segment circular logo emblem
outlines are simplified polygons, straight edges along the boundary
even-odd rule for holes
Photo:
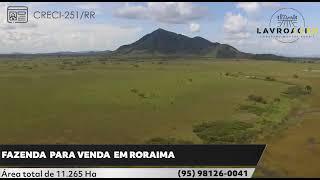
[[[301,36],[304,32],[305,26],[305,21],[303,16],[298,10],[291,8],[284,8],[277,10],[272,16],[269,23],[269,27],[275,29],[277,36],[273,38],[279,41],[285,43],[291,43],[297,41]]]

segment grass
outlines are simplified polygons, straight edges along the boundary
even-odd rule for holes
[[[258,104],[253,105],[249,104],[251,105],[240,105],[239,110],[248,111],[246,112],[252,113],[256,115],[260,116],[264,113],[267,112],[266,107],[265,109],[262,105],[258,105]]]
[[[0,61],[0,103],[1,125],[2,123],[0,142],[5,143],[141,143],[152,138],[169,136],[201,142],[199,138],[193,132],[193,125],[204,121],[213,120],[236,119],[238,106],[243,103],[250,94],[257,94],[264,97],[268,101],[273,99],[286,89],[288,85],[274,81],[264,81],[236,76],[224,76],[225,71],[236,75],[239,71],[257,76],[270,76],[285,80],[292,78],[292,74],[305,69],[304,64],[293,64],[281,62],[235,61],[185,61],[181,60],[171,61],[152,61],[133,62],[139,66],[132,66],[132,62],[106,60],[108,61],[100,61],[92,59],[51,59]],[[278,74],[278,70],[289,69],[282,66],[289,66],[290,71]],[[300,78],[295,80],[303,81],[303,74],[301,73]],[[33,67],[32,69],[24,67]]]
[[[319,139],[318,127],[320,124],[317,112],[300,114],[301,107],[316,109],[320,107],[319,83],[319,75],[320,64],[316,63],[312,64],[312,72],[310,63],[292,63],[271,61],[196,60],[188,60],[178,59],[172,60],[146,59],[138,60],[111,59],[83,57],[39,57],[32,59],[0,59],[0,144],[71,144],[75,143],[86,144],[138,144],[142,143],[155,144],[242,143],[268,143],[268,151],[263,166],[266,173],[273,166],[295,175],[299,172],[311,172],[317,174],[316,168],[309,167],[303,163],[294,162],[294,157],[298,156],[302,162],[303,156],[316,166],[316,160],[320,160],[312,150],[313,156],[304,155],[310,151],[303,145],[308,144],[317,150]],[[283,153],[290,157],[289,164],[283,157],[278,155]],[[296,123],[301,121],[301,127],[290,129]],[[293,147],[301,151],[292,151]]]

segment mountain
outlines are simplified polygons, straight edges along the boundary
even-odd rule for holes
[[[133,57],[172,57],[194,57],[217,58],[224,59],[222,58],[243,59],[268,60],[305,60],[305,58],[286,57],[272,54],[255,54],[242,52],[235,48],[227,44],[221,44],[217,42],[213,42],[198,36],[193,38],[183,35],[161,29],[158,29],[144,36],[135,42],[131,44],[120,46],[116,51],[80,51],[78,52],[66,51],[50,53],[44,53],[26,54],[22,53],[0,54],[0,58],[11,57],[19,58],[22,57],[47,56],[88,56],[111,57],[124,57],[128,58]],[[314,58],[315,60],[319,60],[319,58]]]
[[[191,38],[187,36],[164,30],[165,29],[157,29],[151,33],[144,36],[142,38],[131,44],[121,46],[111,54],[113,55],[130,56],[178,56],[182,57],[189,56],[210,57],[219,58],[237,58],[260,59],[264,59],[268,58],[275,59],[284,59],[285,57],[269,54],[254,54],[246,53],[242,52],[231,46],[226,44],[222,44],[215,42],[211,42],[201,37],[195,37]]]

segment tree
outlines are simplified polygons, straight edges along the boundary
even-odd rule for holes
[[[311,94],[312,90],[312,87],[310,85],[306,85],[308,86],[305,86],[305,91],[306,89],[307,94]]]

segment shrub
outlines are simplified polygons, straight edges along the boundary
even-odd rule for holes
[[[306,85],[305,88],[305,90],[307,94],[311,94],[312,90],[312,87],[310,85]]]
[[[133,93],[138,93],[138,90],[134,88],[132,88],[129,90]]]
[[[283,94],[291,98],[295,98],[299,97],[303,95],[305,95],[309,93],[309,91],[307,91],[307,86],[304,88],[300,86],[296,85],[294,86],[287,87],[289,88],[287,90],[283,92]]]
[[[299,78],[299,77],[296,73],[295,75],[294,73],[293,78]]]
[[[139,93],[138,96],[140,96],[142,98],[147,98],[145,94],[143,93]]]
[[[193,142],[192,141],[184,140],[173,138],[171,137],[167,138],[155,137],[157,138],[152,138],[146,141],[145,143],[148,144],[159,144],[164,145],[179,144],[193,144]]]
[[[275,78],[268,76],[265,78],[265,80],[270,81],[275,81]]]
[[[267,101],[261,96],[253,95],[249,95],[248,98],[248,100],[260,103],[265,104],[267,104]]]
[[[311,137],[307,139],[308,144],[315,145],[313,144],[318,144],[316,139],[317,138]]]
[[[255,137],[255,131],[251,128],[254,128],[252,124],[240,121],[215,121],[213,122],[205,122],[194,126],[193,131],[203,142],[207,144],[216,143],[247,143],[252,141]]]
[[[276,102],[280,102],[280,98],[274,98],[275,103]]]

